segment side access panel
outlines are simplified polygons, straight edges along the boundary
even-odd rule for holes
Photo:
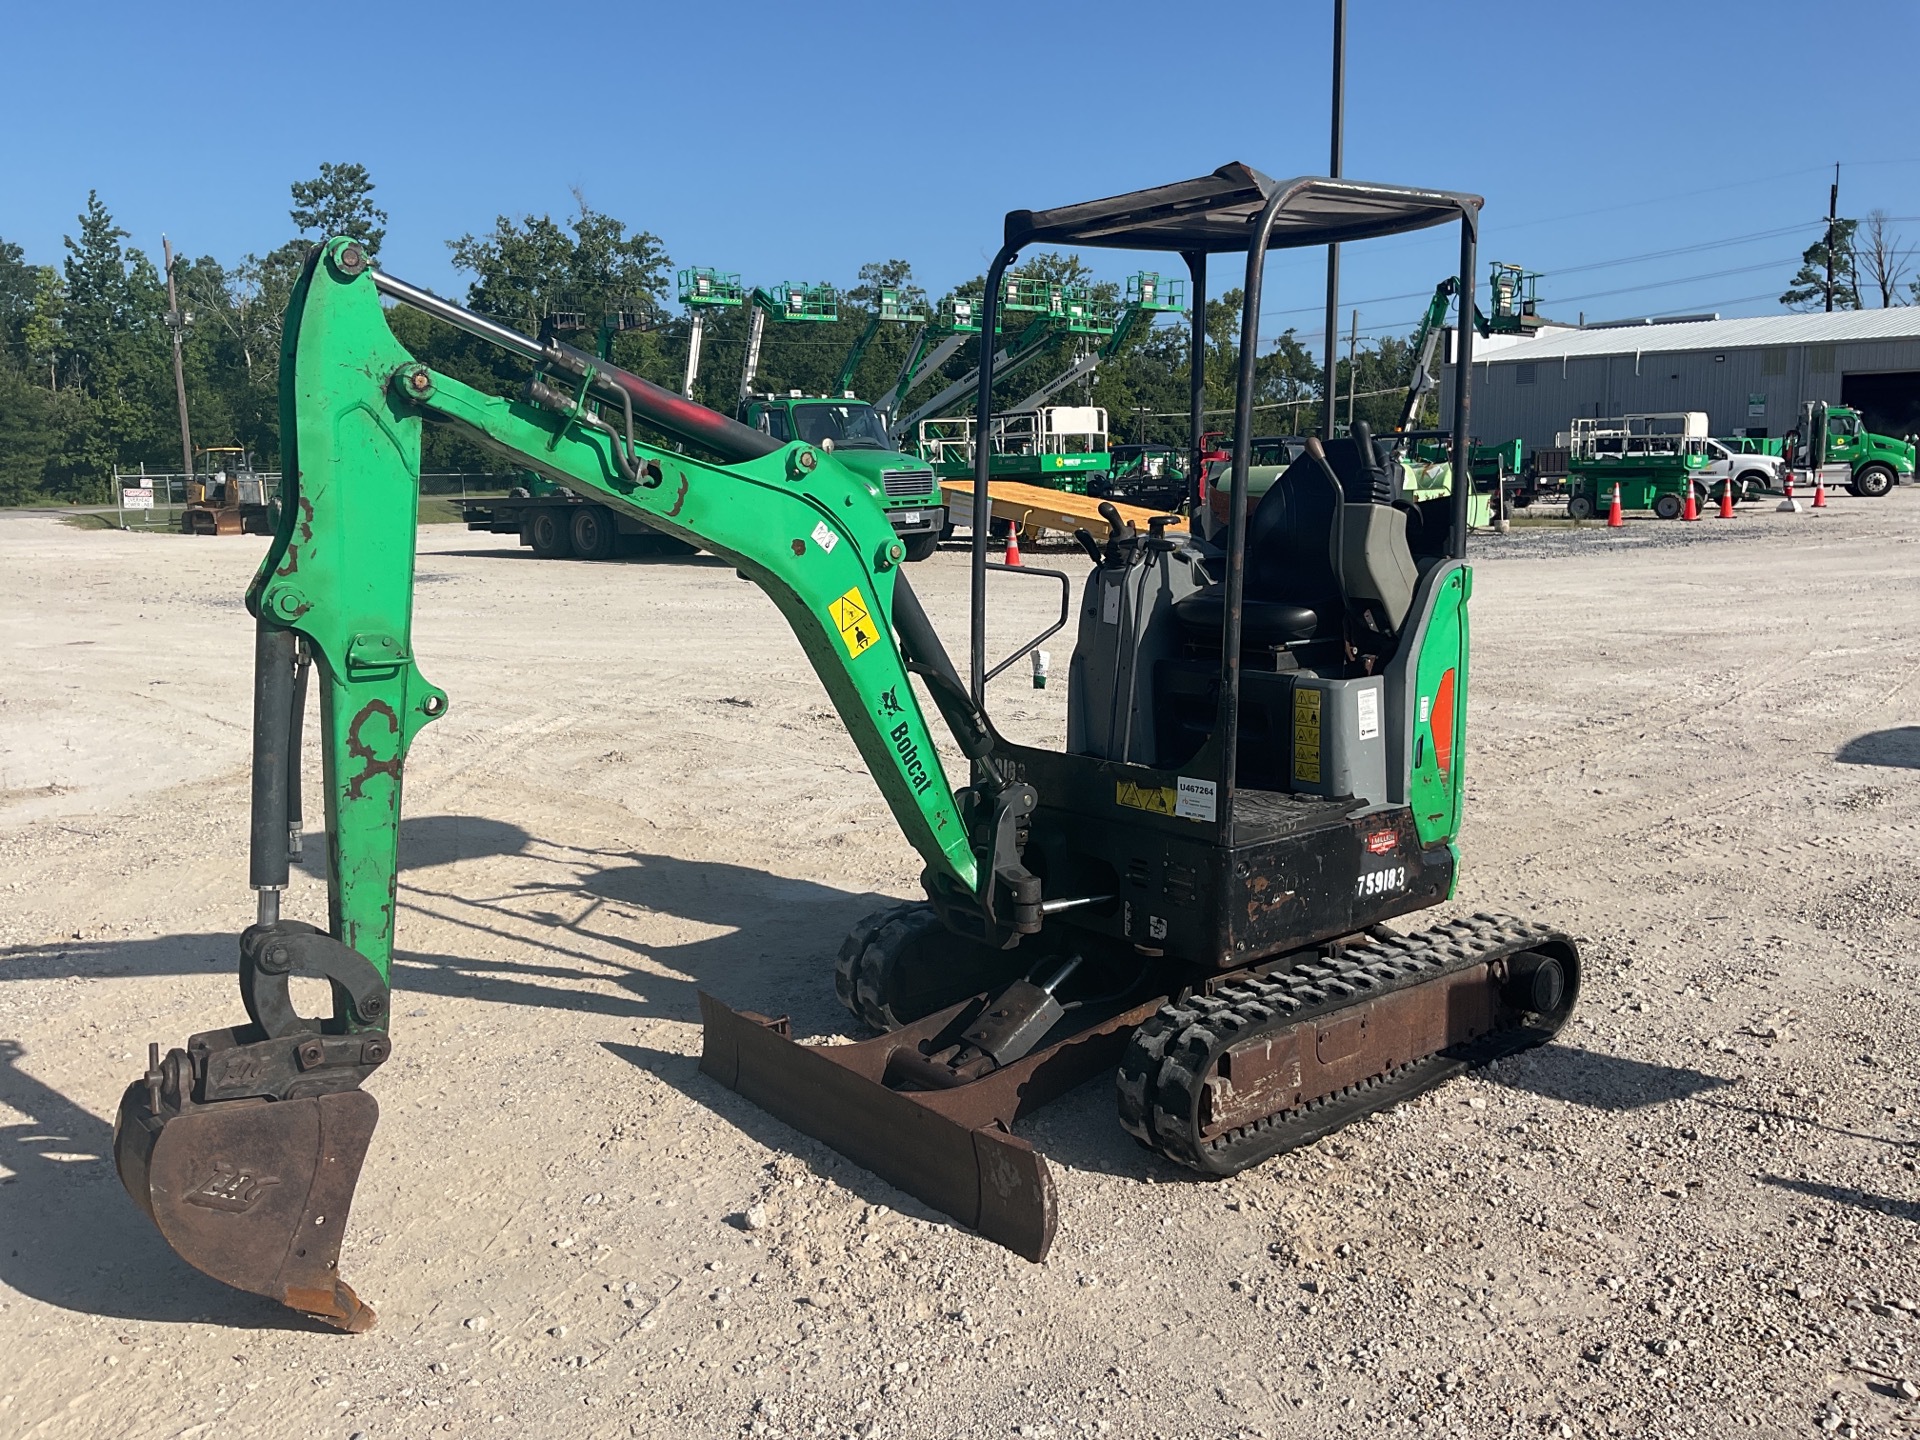
[[[1421,578],[1401,648],[1386,671],[1390,756],[1404,757],[1389,768],[1389,794],[1411,807],[1420,845],[1451,844],[1458,832],[1463,785],[1469,649],[1468,601],[1472,586],[1472,569],[1460,561],[1443,561]]]

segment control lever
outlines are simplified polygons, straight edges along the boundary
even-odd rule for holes
[[[1122,566],[1130,562],[1131,556],[1123,556],[1121,552],[1123,545],[1131,547],[1137,536],[1137,531],[1131,522],[1123,520],[1116,506],[1111,501],[1101,501],[1097,509],[1109,527],[1109,535],[1106,547],[1106,563],[1117,566]]]
[[[1079,527],[1073,533],[1073,537],[1096,565],[1102,563],[1103,557],[1098,543],[1091,532],[1086,527]]]
[[[1361,461],[1368,474],[1370,485],[1370,499],[1377,504],[1391,504],[1394,497],[1387,461],[1383,461],[1366,422],[1356,420],[1352,427],[1352,435]]]

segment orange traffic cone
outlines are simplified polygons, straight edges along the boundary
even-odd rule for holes
[[[1611,499],[1607,523],[1609,528],[1624,528],[1624,523],[1619,482],[1616,482]]]
[[[1689,480],[1687,484],[1686,494],[1681,517],[1683,521],[1698,521],[1701,517],[1696,500],[1694,484]]]
[[[1789,470],[1786,475],[1785,492],[1784,498],[1776,508],[1778,512],[1793,513],[1802,513],[1802,506],[1795,496],[1793,480],[1793,471]]]
[[[1827,508],[1826,492],[1824,486],[1823,476],[1816,472],[1814,496],[1812,503],[1812,509]]]
[[[1007,566],[1020,566],[1022,562],[1019,545],[1019,530],[1017,526],[1009,526],[1004,562]]]
[[[1719,518],[1726,519],[1735,518],[1735,514],[1730,477],[1723,482],[1723,490],[1720,503]]]

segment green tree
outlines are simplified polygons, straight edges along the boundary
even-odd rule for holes
[[[0,341],[4,341],[8,349],[17,352],[20,330],[32,310],[37,283],[36,267],[27,264],[22,246],[0,239]]]
[[[57,389],[57,370],[61,339],[61,318],[65,308],[66,296],[59,271],[51,266],[35,266],[35,282],[30,308],[20,327],[20,341],[25,360],[36,376],[43,367],[47,372],[49,390]]]
[[[377,255],[385,234],[386,212],[375,205],[371,198],[375,185],[365,167],[357,163],[322,163],[317,178],[294,182],[290,187],[293,204],[289,214],[297,230],[321,240],[338,235],[349,235],[359,240],[370,255]]]
[[[163,281],[146,255],[122,246],[129,233],[116,224],[95,191],[90,191],[86,210],[80,215],[80,237],[64,237],[68,254],[64,264],[66,299],[64,326],[70,351],[83,362],[112,353],[120,339],[154,324],[163,308]]]
[[[1839,219],[1832,222],[1829,233],[1803,251],[1801,265],[1780,297],[1782,306],[1797,311],[1862,309],[1854,251],[1854,236],[1859,222],[1851,219]],[[1832,282],[1828,281],[1830,250]]]
[[[846,292],[846,300],[870,312],[879,305],[882,289],[897,290],[903,307],[925,312],[928,302],[926,291],[916,282],[910,262],[898,258],[862,264],[858,272],[858,283]]]
[[[129,233],[116,224],[96,193],[90,192],[77,237],[67,236],[59,347],[60,365],[88,403],[59,410],[60,444],[47,469],[48,489],[69,499],[105,499],[114,466],[159,455],[172,422],[172,398],[167,335],[161,318],[165,310],[164,284],[148,256],[123,244]]]
[[[548,317],[560,311],[581,314],[593,325],[609,310],[638,307],[651,322],[663,315],[670,262],[658,237],[646,231],[629,232],[624,222],[593,209],[577,191],[578,212],[564,225],[549,216],[497,217],[493,230],[483,237],[469,233],[449,242],[456,268],[475,276],[468,293],[469,307],[533,331]]]

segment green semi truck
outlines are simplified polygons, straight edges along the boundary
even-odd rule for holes
[[[1817,473],[1828,486],[1844,487],[1853,495],[1874,498],[1886,496],[1896,484],[1911,484],[1915,477],[1916,447],[1907,441],[1866,431],[1860,415],[1850,408],[1810,401],[1802,406],[1800,426],[1786,438],[1786,459],[1797,472]]]

